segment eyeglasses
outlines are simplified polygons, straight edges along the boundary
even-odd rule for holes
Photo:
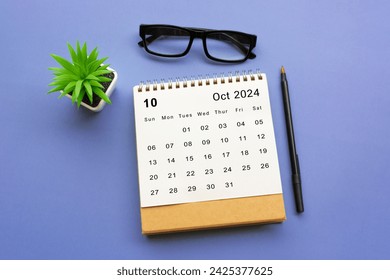
[[[181,57],[186,55],[189,51],[192,45],[194,38],[202,38],[204,51],[207,57],[215,61],[231,63],[236,63],[257,57],[252,51],[256,45],[257,36],[236,31],[203,29],[199,28],[187,28],[170,25],[147,25],[141,24],[139,33],[142,40],[137,44],[141,47],[144,47],[147,52],[154,55],[164,57]]]

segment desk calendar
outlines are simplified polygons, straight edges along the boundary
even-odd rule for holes
[[[285,220],[285,214],[279,168],[266,75],[262,73],[238,73],[224,77],[172,81],[168,82],[140,84],[133,88],[134,98],[139,185],[141,205],[142,230],[144,234],[151,234],[229,226],[281,221]]]

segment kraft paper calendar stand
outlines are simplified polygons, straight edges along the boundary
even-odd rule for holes
[[[150,207],[141,208],[142,229],[142,233],[147,235],[196,230],[248,225],[283,222],[286,218],[283,198],[283,194],[275,194],[271,195],[267,195],[230,199],[178,204],[174,205]]]

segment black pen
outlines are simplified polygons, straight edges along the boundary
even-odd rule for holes
[[[293,186],[296,208],[297,212],[300,213],[304,212],[304,208],[302,194],[301,181],[299,161],[298,156],[296,150],[294,133],[292,117],[289,95],[288,84],[286,75],[284,67],[282,65],[281,70],[281,85],[282,89],[283,99],[285,114],[286,126],[288,138],[289,146],[290,157],[292,172],[292,178]]]

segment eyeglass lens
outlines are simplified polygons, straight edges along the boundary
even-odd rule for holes
[[[206,44],[209,55],[215,58],[219,59],[232,61],[244,59],[248,54],[250,46],[250,42],[247,38],[236,33],[222,32],[215,32],[207,35],[206,40]]]
[[[153,28],[155,27],[151,27],[147,29],[145,34],[146,42],[150,42],[147,45],[147,49],[152,52],[159,54],[166,55],[179,55],[184,53],[188,47],[190,40],[190,34],[185,30],[179,29],[172,27],[167,28],[163,27]]]

